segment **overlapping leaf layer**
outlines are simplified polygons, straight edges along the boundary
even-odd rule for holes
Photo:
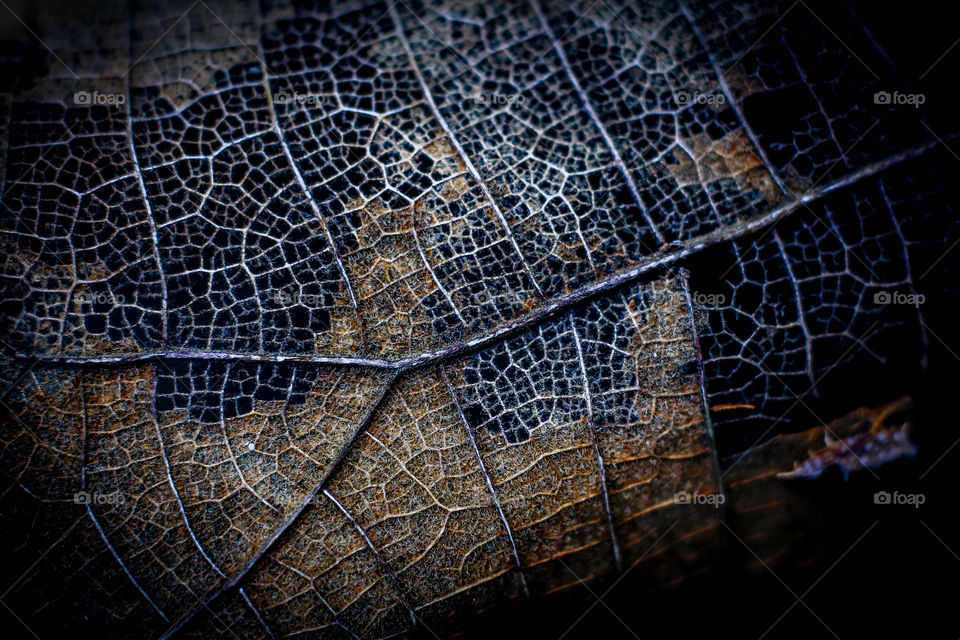
[[[891,57],[849,9],[744,2],[333,2],[179,2],[79,4],[37,12],[37,30],[50,51],[14,50],[3,88],[2,305],[6,347],[0,451],[10,607],[32,625],[58,636],[79,628],[102,637],[391,637],[421,626],[442,635],[458,631],[466,613],[510,598],[549,593],[633,566],[663,585],[700,570],[720,553],[725,512],[751,502],[754,478],[741,469],[728,488],[720,458],[769,434],[828,422],[859,405],[890,401],[918,381],[936,335],[931,326],[957,285],[952,246],[960,236],[946,179],[956,170],[921,108],[874,98],[877,91],[907,91]],[[747,538],[763,524],[751,518],[734,518]]]

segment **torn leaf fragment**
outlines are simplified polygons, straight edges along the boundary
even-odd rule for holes
[[[909,438],[911,423],[905,419],[896,426],[885,424],[892,418],[900,418],[910,404],[910,398],[902,398],[876,410],[862,409],[841,420],[856,416],[858,422],[872,424],[869,430],[838,438],[836,425],[822,427],[825,446],[818,450],[810,451],[808,459],[794,463],[793,471],[777,473],[777,477],[782,479],[805,478],[809,479],[818,478],[831,467],[836,466],[843,472],[845,479],[850,473],[867,468],[876,468],[897,459],[916,456],[917,448]]]

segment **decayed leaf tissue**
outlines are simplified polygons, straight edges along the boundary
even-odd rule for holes
[[[0,636],[31,638],[490,638],[683,638],[721,631],[741,638],[957,637],[949,589],[960,569],[960,534],[948,511],[955,502],[958,248],[960,10],[945,6],[880,6],[867,2],[440,0],[317,2],[302,0],[0,1],[0,533]]]

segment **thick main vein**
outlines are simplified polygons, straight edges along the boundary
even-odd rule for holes
[[[294,363],[339,366],[354,366],[404,371],[420,368],[466,355],[532,328],[574,306],[635,282],[650,274],[682,262],[711,248],[748,236],[770,227],[786,217],[839,190],[860,183],[902,163],[922,156],[939,145],[940,141],[931,141],[866,165],[834,181],[818,186],[762,215],[682,241],[672,243],[656,253],[643,257],[633,266],[616,272],[587,286],[552,300],[487,332],[481,333],[471,339],[449,344],[439,349],[395,360],[376,358],[328,356],[306,354],[254,354],[235,352],[172,349],[152,350],[127,355],[79,357],[54,355],[15,354],[17,358],[35,360],[39,363],[77,365],[131,364],[160,359],[235,361],[258,363]],[[943,140],[960,139],[960,133],[954,133]]]

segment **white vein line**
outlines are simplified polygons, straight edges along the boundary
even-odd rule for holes
[[[242,587],[238,590],[243,599],[251,610],[258,621],[271,639],[276,637],[261,615],[257,607],[253,603],[243,588]]]
[[[151,407],[158,440],[158,444],[170,487],[176,500],[185,525],[195,545],[203,557],[220,576],[227,577],[221,569],[208,555],[198,539],[191,525],[179,492],[174,481],[168,457],[166,453],[156,409],[157,387],[159,379],[159,372],[154,371],[154,388],[152,398]]]
[[[889,197],[883,179],[877,179],[877,185],[903,250],[906,279],[912,293],[917,294],[916,284],[913,275],[910,252],[910,245],[902,229],[893,207],[893,203]],[[916,311],[919,322],[923,348],[922,366],[925,371],[928,365],[929,338],[923,313],[918,304]]]
[[[80,477],[81,491],[86,491],[87,485],[86,471],[87,461],[88,430],[87,417],[87,408],[85,398],[85,381],[86,377],[82,371],[78,378],[80,389],[79,397],[81,409],[82,427],[82,435],[80,457]]]
[[[597,434],[597,429],[594,419],[588,374],[582,345],[573,314],[570,314],[569,319],[577,353],[583,386],[583,394],[586,406],[588,429],[590,433],[593,448],[599,467],[602,495],[613,551],[615,567],[618,573],[623,571],[622,553],[616,533],[613,516],[611,508],[604,460],[599,445]]]
[[[706,55],[729,104],[736,114],[739,121],[761,159],[770,176],[784,195],[791,193],[781,179],[760,142],[758,137],[748,123],[742,108],[725,78],[724,73],[717,64],[708,46],[707,40],[697,25],[693,16],[690,12],[685,0],[679,0],[679,7],[686,20]],[[783,14],[782,19],[789,10]]]
[[[271,535],[244,567],[223,586],[209,594],[206,600],[201,602],[201,606],[186,613],[161,636],[161,640],[169,640],[190,620],[202,609],[206,608],[226,591],[237,586],[253,568],[294,524],[309,506],[315,504],[316,498],[341,463],[347,451],[367,428],[399,376],[395,374],[385,384],[380,393],[372,403],[360,421],[347,443],[341,449],[337,456],[327,467],[322,479],[306,498]]]
[[[273,122],[272,129],[279,139],[280,145],[288,162],[297,182],[302,189],[312,211],[320,223],[323,229],[336,263],[344,282],[352,305],[359,319],[359,309],[352,285],[333,239],[325,218],[321,213],[317,204],[300,171],[299,167],[293,157],[281,128],[270,88],[268,67],[263,59],[263,52],[262,49],[260,62],[264,87]],[[262,43],[258,46],[262,48]]]
[[[482,457],[470,426],[466,418],[448,375],[446,366],[442,366],[441,371],[446,385],[477,459],[478,463],[499,516],[504,525],[511,548],[512,553],[520,578],[521,586],[525,595],[529,595],[529,589],[522,569],[522,565],[513,533],[502,507],[497,493]]]
[[[716,478],[718,492],[725,498],[721,506],[721,519],[727,518],[730,503],[728,499],[726,486],[721,469],[719,453],[716,443],[712,418],[710,411],[710,404],[706,386],[702,352],[699,333],[697,329],[695,312],[689,284],[689,275],[686,268],[681,268],[678,275],[681,281],[690,323],[690,330],[697,361],[697,373],[701,407],[703,412],[705,425],[711,444],[714,471]]]
[[[86,507],[91,519],[109,550],[132,583],[163,619],[164,621],[169,622],[169,620],[165,614],[151,598],[141,586],[132,574],[106,535],[92,510],[91,506],[87,503]]]
[[[933,141],[884,158],[864,166],[834,181],[811,189],[763,214],[732,226],[712,231],[678,243],[644,258],[634,265],[553,300],[505,323],[498,328],[478,335],[470,340],[450,344],[438,349],[395,360],[326,356],[307,354],[263,354],[194,350],[156,350],[124,355],[81,357],[57,355],[39,355],[16,352],[15,357],[47,364],[89,365],[106,364],[128,364],[157,359],[216,360],[255,362],[292,362],[346,366],[362,366],[399,371],[410,370],[480,349],[501,339],[532,327],[579,303],[633,282],[646,275],[699,254],[710,248],[765,230],[798,210],[835,192],[873,177],[890,168],[921,156],[941,143]],[[948,139],[959,138],[960,134],[952,134]]]
[[[111,543],[88,502],[85,507],[93,523],[107,547],[132,583],[165,621],[170,622],[165,614],[140,585]],[[85,399],[85,392],[84,377],[80,375],[80,390],[81,412],[83,424],[83,438],[81,452],[81,491],[87,491],[86,465],[87,467],[86,452],[88,435],[87,422],[87,409]]]
[[[244,361],[278,363],[303,363],[366,367],[384,369],[400,369],[401,360],[328,356],[317,356],[305,354],[254,354],[239,352],[196,350],[164,349],[160,350],[143,351],[127,355],[86,357],[78,356],[35,356],[19,353],[15,356],[21,359],[37,360],[42,363],[71,364],[130,364],[157,359],[191,360]]]
[[[157,265],[161,288],[161,320],[163,345],[168,346],[168,295],[167,282],[160,252],[160,243],[156,223],[141,171],[134,141],[133,128],[132,102],[130,94],[130,79],[126,77],[126,99],[127,125],[126,130],[133,168],[144,202],[147,220],[153,240],[153,252]]]
[[[814,376],[812,334],[807,324],[799,283],[794,272],[784,244],[777,230],[773,230],[773,236],[793,289],[795,303],[797,307],[798,321],[805,338],[806,372],[811,384],[811,391],[817,395],[815,374]]]
[[[421,259],[432,279],[451,307],[457,317],[464,326],[469,328],[469,326],[454,303],[450,295],[442,285],[432,266],[429,262],[420,242],[416,221],[416,203],[411,208],[411,228],[414,241]]]
[[[780,16],[778,6],[774,4],[774,10],[778,16],[775,24],[779,26],[781,36],[780,40],[789,53],[790,58],[801,79],[803,86],[808,90],[817,106],[819,112],[823,118],[830,133],[830,136],[836,146],[844,165],[849,169],[850,165],[844,149],[836,135],[832,120],[824,109],[823,102],[816,92],[814,84],[811,82],[803,65],[801,65],[788,39],[786,29],[783,23],[783,16]]]
[[[399,598],[403,604],[408,610],[412,623],[416,626],[419,620],[414,608],[401,587],[399,581],[366,532],[341,502],[338,501],[329,490],[325,488],[322,492],[341,512],[365,542],[365,544],[375,558],[375,562],[384,572],[397,593]]]
[[[608,131],[600,119],[591,102],[581,86],[559,41],[555,36],[540,6],[539,0],[531,0],[530,4],[537,16],[543,30],[548,38],[576,92],[581,103],[593,123],[600,133],[615,163],[626,182],[629,190],[637,204],[643,217],[660,244],[666,240],[649,215],[647,208],[643,206],[637,185],[617,149]]]
[[[416,77],[432,113],[471,175],[478,184],[505,231],[524,268],[534,287],[541,298],[545,296],[524,257],[512,231],[504,215],[485,182],[481,177],[477,169],[454,134],[450,126],[440,111],[416,61],[410,44],[402,25],[400,17],[395,4],[391,4],[389,9],[397,35],[403,46],[410,62],[412,71]]]
[[[230,461],[238,476],[242,485],[248,490],[263,504],[278,514],[282,514],[281,510],[268,501],[255,489],[248,483],[246,478],[237,461],[236,455],[230,442],[230,437],[227,429],[225,420],[221,413],[220,425],[227,451],[229,455]],[[228,367],[228,377],[230,369]]]

